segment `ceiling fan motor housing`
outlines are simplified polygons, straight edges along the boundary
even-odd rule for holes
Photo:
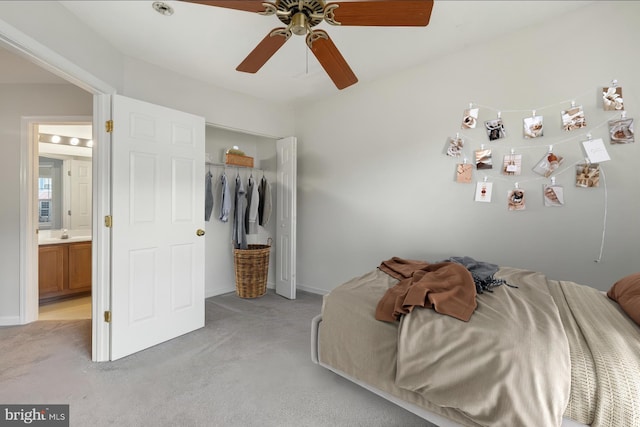
[[[325,2],[322,0],[278,0],[276,3],[277,10],[283,13],[277,13],[278,18],[285,24],[290,27],[292,32],[297,35],[303,35],[307,33],[307,27],[313,27],[321,23],[324,18],[324,10]]]

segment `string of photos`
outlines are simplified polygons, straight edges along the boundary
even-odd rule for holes
[[[458,183],[469,184],[473,183],[473,171],[484,176],[476,181],[474,197],[475,202],[491,203],[493,199],[493,180],[503,180],[514,183],[506,196],[506,206],[509,211],[525,211],[528,200],[521,184],[534,181],[543,180],[542,202],[544,207],[561,207],[565,205],[564,187],[557,182],[557,177],[572,170],[576,188],[597,188],[602,183],[605,201],[603,235],[599,261],[602,255],[606,225],[607,199],[606,181],[602,163],[611,160],[605,140],[611,145],[623,145],[635,142],[634,133],[634,118],[627,118],[621,86],[613,79],[610,85],[601,88],[602,111],[610,113],[605,119],[588,127],[583,105],[577,105],[574,100],[593,92],[587,92],[575,98],[539,108],[523,110],[501,110],[494,107],[472,103],[464,110],[461,126],[462,131],[447,139],[445,151],[448,157],[462,158],[462,162],[456,164],[455,179]],[[519,144],[518,150],[532,150],[539,151],[543,146],[534,142],[545,135],[544,116],[538,112],[554,109],[560,120],[560,135],[564,132],[568,136],[554,139],[554,144],[548,146],[529,170],[523,167],[523,154],[512,147],[499,158],[496,148],[504,145],[504,140],[512,129],[522,128],[522,140],[530,141],[533,145]],[[556,147],[571,143],[575,145],[578,140],[584,155],[582,159],[571,164],[565,163],[565,158]],[[483,121],[485,136],[479,137],[470,136],[477,129],[481,129],[479,118],[481,110],[489,110],[498,116]],[[509,118],[520,113],[523,121],[517,126],[504,120],[501,113],[509,113]],[[479,143],[472,150],[469,141]],[[474,163],[468,163],[469,155]],[[487,175],[492,173],[492,181]],[[523,117],[527,112],[532,114]]]

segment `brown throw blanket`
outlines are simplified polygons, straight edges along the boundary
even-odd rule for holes
[[[402,259],[395,256],[389,260],[382,262],[378,269],[401,281],[388,290],[378,303],[376,309],[375,318],[382,321],[393,322],[399,320],[402,315],[410,313],[415,307],[425,307],[432,308],[440,314],[445,314],[464,321],[468,321],[477,306],[476,299],[476,288],[472,275],[463,265],[452,262],[443,262],[431,264],[427,262]]]

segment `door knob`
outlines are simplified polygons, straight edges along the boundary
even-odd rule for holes
[[[205,235],[205,231],[203,229],[199,229],[196,231],[196,235],[198,236],[202,236]]]

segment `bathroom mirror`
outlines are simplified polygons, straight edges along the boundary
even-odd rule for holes
[[[92,183],[91,167],[92,163],[92,141],[85,136],[91,135],[91,126],[51,126],[39,125],[39,147],[38,208],[38,228],[42,230],[57,230],[61,229],[78,230],[86,230],[91,229]]]

